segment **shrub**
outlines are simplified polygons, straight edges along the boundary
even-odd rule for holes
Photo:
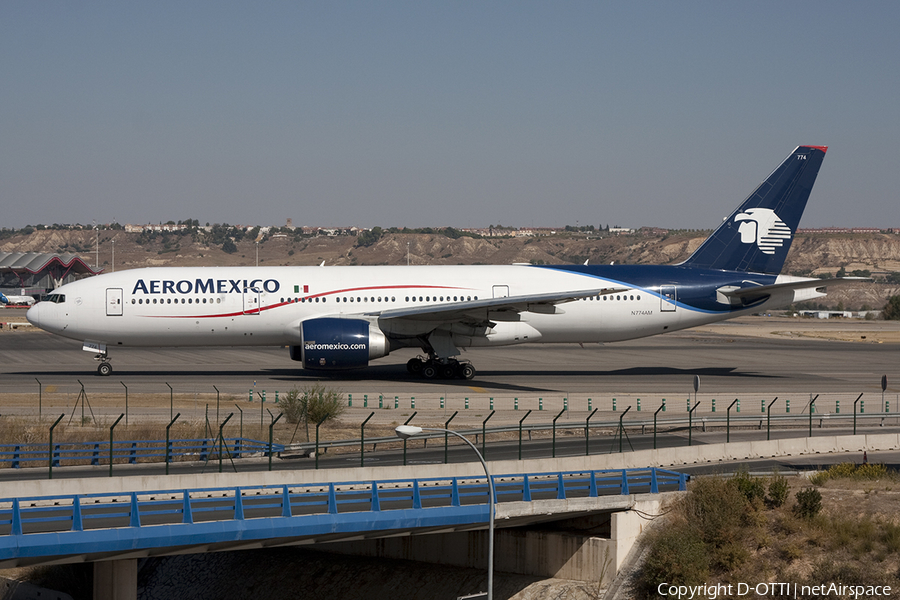
[[[789,486],[785,477],[775,472],[768,486],[768,490],[767,503],[772,507],[781,507],[786,501],[789,494]]]
[[[821,485],[831,479],[835,479],[848,478],[858,480],[877,480],[894,477],[897,475],[888,469],[884,464],[876,463],[857,465],[853,463],[840,463],[830,467],[825,471],[816,474],[810,477],[810,482],[816,485]]]
[[[763,483],[760,479],[752,477],[749,473],[746,468],[739,468],[734,475],[733,480],[738,490],[749,502],[753,503],[756,499],[761,500],[765,498],[765,487]]]
[[[340,391],[327,388],[321,384],[317,384],[308,388],[303,391],[303,396],[306,400],[306,413],[308,422],[317,423],[337,418],[344,412],[345,406],[343,402],[343,395]]]
[[[280,407],[285,416],[287,422],[293,424],[299,423],[304,416],[305,406],[301,399],[301,392],[295,387],[290,390],[283,398],[280,404]]]
[[[882,315],[885,320],[896,320],[900,319],[900,295],[890,296],[888,301],[882,309]]]
[[[806,488],[798,492],[795,496],[797,503],[792,510],[799,517],[807,519],[811,519],[817,515],[820,511],[822,506],[822,497],[820,492],[813,488]]]
[[[300,390],[296,388],[291,389],[285,396],[282,409],[288,422],[294,424],[302,422],[306,425],[306,440],[310,440],[309,429],[310,422],[316,424],[334,419],[341,415],[345,409],[343,401],[343,395],[340,391],[327,388],[321,384],[317,384]]]
[[[680,521],[657,532],[650,537],[652,545],[640,576],[641,583],[648,596],[655,597],[656,587],[662,582],[684,585],[698,585],[706,582],[709,575],[709,556],[698,529],[685,521]]]
[[[740,492],[734,480],[728,480],[718,477],[704,477],[695,480],[691,487],[690,494],[685,498],[684,513],[687,520],[698,528],[701,533],[703,541],[714,547],[720,547],[740,539],[740,528],[748,509],[748,502]]]

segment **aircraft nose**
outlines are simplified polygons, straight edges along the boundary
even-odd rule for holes
[[[28,322],[37,327],[40,327],[40,317],[41,303],[37,303],[26,311],[26,318]]]

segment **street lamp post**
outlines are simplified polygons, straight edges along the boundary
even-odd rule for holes
[[[424,431],[431,431],[448,433],[457,437],[464,441],[476,454],[483,467],[488,484],[489,492],[489,502],[490,506],[489,515],[488,544],[487,600],[492,600],[494,533],[495,509],[495,496],[494,485],[487,465],[482,455],[474,444],[462,435],[452,430],[440,428],[424,428],[407,425],[402,425],[395,428],[396,435],[404,440],[420,434]]]

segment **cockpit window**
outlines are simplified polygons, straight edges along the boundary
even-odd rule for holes
[[[47,302],[55,303],[59,304],[65,302],[65,294],[50,294],[46,299]]]

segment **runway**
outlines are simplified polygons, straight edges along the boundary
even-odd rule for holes
[[[274,394],[321,381],[352,396],[354,409],[377,408],[379,395],[383,408],[438,409],[442,397],[445,411],[462,407],[466,397],[472,408],[489,409],[490,397],[496,410],[560,410],[565,402],[571,410],[586,411],[589,407],[609,411],[616,397],[618,412],[642,398],[642,411],[654,410],[665,397],[670,411],[686,412],[689,398],[702,402],[698,413],[711,411],[711,400],[717,397],[719,413],[736,397],[745,397],[743,411],[760,411],[760,403],[767,398],[792,398],[797,413],[813,394],[822,394],[816,409],[833,411],[842,397],[846,413],[858,393],[865,392],[871,412],[881,399],[881,377],[887,375],[889,385],[885,396],[897,412],[897,395],[900,388],[900,344],[834,341],[803,337],[758,337],[744,333],[771,327],[779,321],[748,318],[705,328],[609,345],[537,345],[471,350],[462,355],[479,369],[475,380],[428,381],[408,375],[404,363],[416,353],[410,350],[399,351],[364,368],[331,376],[304,371],[289,358],[287,348],[113,348],[111,354],[114,371],[111,377],[98,377],[92,355],[81,350],[81,343],[37,331],[7,331],[0,334],[1,397],[15,403],[20,396],[33,397],[49,388],[70,398],[80,390],[79,379],[92,394],[121,394],[126,387],[132,394],[158,394],[168,399],[171,387],[179,397],[215,394],[214,390],[246,401],[252,389],[258,397],[264,389],[271,403]],[[700,394],[693,396],[693,376],[700,376]],[[894,325],[865,323],[868,329]],[[796,323],[783,319],[792,328]]]

